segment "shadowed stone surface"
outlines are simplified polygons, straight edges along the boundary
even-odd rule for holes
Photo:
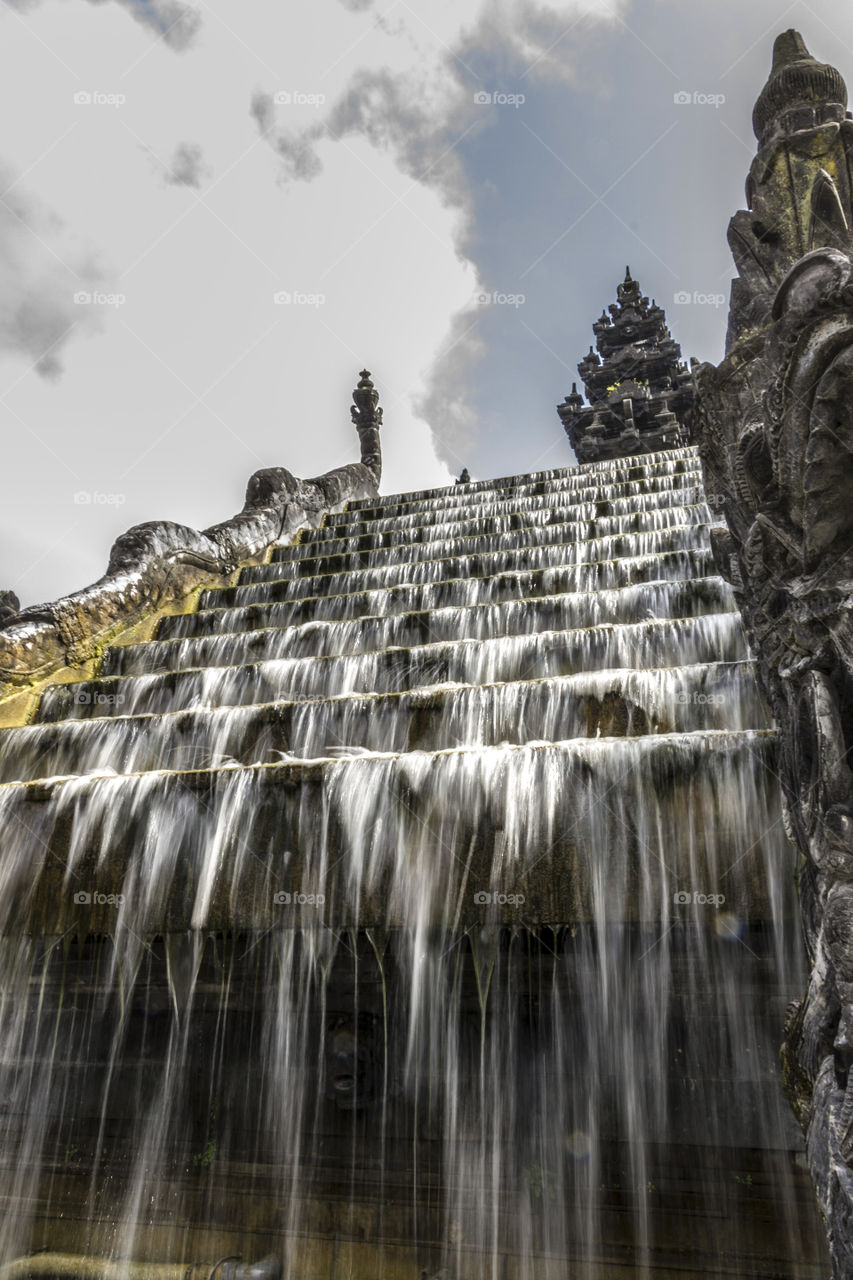
[[[853,778],[849,755],[853,742],[853,544],[853,257],[850,165],[853,125],[846,110],[847,92],[839,72],[811,57],[797,31],[787,31],[775,41],[772,73],[755,106],[754,123],[760,146],[746,185],[749,210],[734,215],[728,235],[739,273],[732,287],[727,355],[721,366],[700,369],[696,425],[711,506],[726,517],[726,528],[714,531],[714,555],[721,573],[732,584],[758,664],[759,678],[782,734],[780,766],[787,828],[803,859],[799,879],[803,928],[812,971],[807,994],[790,1012],[783,1057],[787,1093],[807,1136],[810,1166],[826,1223],[835,1277],[853,1276],[853,969]]]

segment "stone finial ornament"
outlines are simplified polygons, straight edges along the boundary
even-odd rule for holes
[[[726,360],[697,370],[696,429],[710,502],[726,521],[711,532],[717,566],[734,590],[782,740],[780,771],[787,828],[802,857],[799,885],[803,929],[811,972],[807,993],[791,1010],[783,1052],[783,1079],[789,1099],[806,1135],[809,1164],[825,1221],[834,1277],[853,1277],[853,914],[853,503],[853,259],[851,185],[853,125],[846,112],[847,92],[839,72],[811,57],[799,33],[790,30],[776,39],[771,75],[755,106],[754,123],[760,147],[746,186],[750,211],[734,215],[728,236],[739,272],[732,288]]]
[[[360,380],[352,395],[354,403],[351,407],[352,420],[359,434],[361,446],[361,462],[375,474],[377,485],[381,477],[381,448],[379,430],[382,425],[382,408],[378,406],[379,394],[372,381],[370,372],[364,368],[359,375]]]

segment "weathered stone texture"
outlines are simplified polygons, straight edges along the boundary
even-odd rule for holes
[[[852,127],[841,74],[810,57],[799,34],[789,30],[775,42],[772,74],[755,107],[754,124],[760,147],[747,181],[748,210],[734,215],[728,235],[739,273],[732,287],[727,356],[720,366],[700,369],[696,427],[710,502],[726,521],[713,535],[717,567],[733,586],[758,661],[759,677],[782,732],[781,779],[789,834],[801,852],[800,897],[811,975],[807,995],[790,1013],[783,1053],[784,1078],[792,1105],[806,1132],[810,1165],[827,1228],[835,1276],[853,1275],[853,1020],[853,777],[848,756],[853,744],[853,507],[849,495],[853,467],[853,200],[850,173]]]

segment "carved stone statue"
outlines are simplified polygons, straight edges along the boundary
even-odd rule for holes
[[[726,527],[713,531],[715,560],[735,591],[759,667],[759,676],[781,731],[780,770],[788,831],[803,856],[799,884],[804,933],[811,971],[807,994],[790,1011],[783,1054],[785,1088],[806,1135],[810,1166],[827,1227],[834,1276],[853,1277],[853,920],[853,465],[853,214],[850,161],[853,124],[846,112],[846,88],[838,71],[812,58],[797,31],[777,38],[770,77],[755,106],[754,124],[760,147],[747,183],[748,210],[734,215],[728,235],[740,276],[733,282],[726,360],[699,370],[696,430],[710,496],[725,511]]]

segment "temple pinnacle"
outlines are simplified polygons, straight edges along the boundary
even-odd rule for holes
[[[772,72],[778,71],[782,66],[796,61],[809,60],[812,56],[806,46],[802,35],[796,30],[792,28],[778,35],[774,43],[772,59]]]

